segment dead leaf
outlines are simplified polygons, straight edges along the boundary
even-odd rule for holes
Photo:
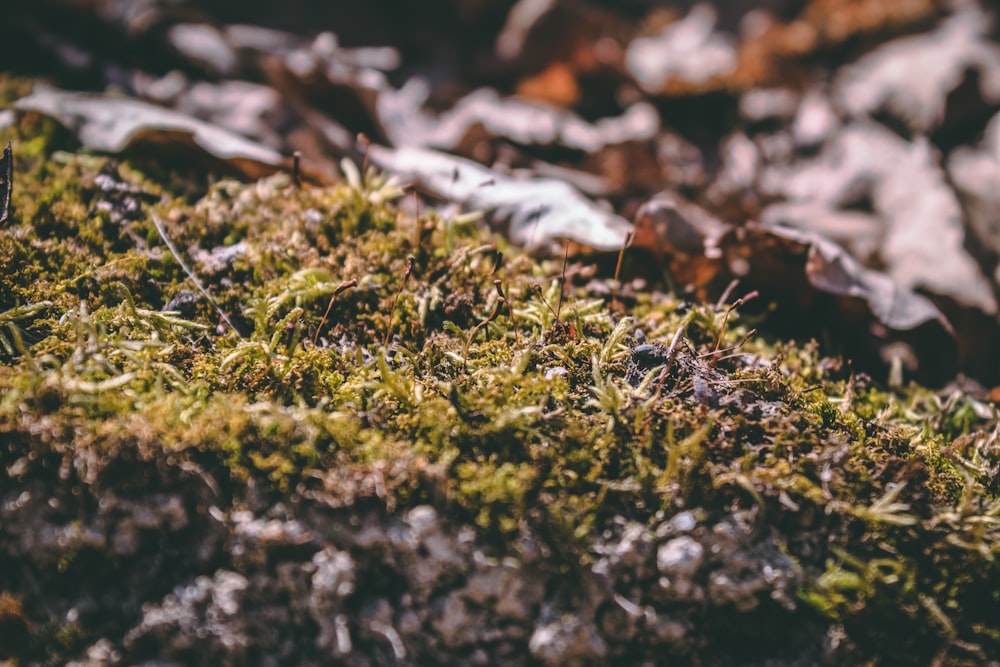
[[[519,0],[508,12],[505,23],[496,41],[495,48],[498,57],[503,60],[509,61],[513,60],[521,55],[531,30],[541,18],[551,11],[557,4],[556,0]]]
[[[882,364],[892,361],[886,357],[907,349],[911,370],[934,382],[944,382],[955,374],[958,360],[955,336],[946,319],[930,300],[894,282],[889,276],[863,267],[837,244],[816,233],[783,227],[739,226],[725,224],[700,207],[671,193],[662,193],[642,206],[636,216],[633,246],[647,248],[667,268],[678,287],[703,299],[715,299],[735,277],[743,290],[760,290],[765,302],[772,302],[805,324],[821,321],[840,329],[839,336],[854,341],[857,347],[880,356]]]
[[[854,297],[864,300],[876,319],[887,328],[898,331],[911,330],[928,322],[939,321],[945,325],[943,317],[930,300],[898,285],[887,275],[865,268],[850,256],[843,248],[819,234],[786,228],[774,227],[763,231],[781,239],[808,247],[805,276],[811,285],[817,289],[833,295]]]
[[[376,130],[379,121],[378,104],[381,97],[394,91],[385,74],[400,65],[400,54],[392,47],[346,48],[341,45],[338,37],[330,32],[322,32],[309,44],[283,54],[278,58],[284,67],[284,85],[276,87],[286,95],[294,81],[294,88],[291,93],[299,96],[325,113],[329,113],[339,122],[355,129]]]
[[[953,153],[948,163],[948,171],[962,202],[971,231],[978,243],[980,256],[994,268],[994,284],[1000,285],[1000,210],[1000,122],[1000,114],[996,114],[988,125],[980,148],[961,147]]]
[[[864,300],[881,324],[893,330],[908,330],[942,316],[929,300],[897,285],[886,275],[864,268],[840,246],[817,233],[778,226],[733,226],[722,222],[700,207],[672,193],[661,193],[641,207],[636,216],[633,246],[649,248],[658,257],[667,259],[685,272],[701,275],[699,279],[691,282],[690,287],[704,287],[711,281],[726,285],[733,276],[754,282],[801,282],[796,264],[804,260],[805,278],[813,288],[838,296],[851,296]],[[686,263],[714,261],[716,272],[728,270],[723,282],[706,270],[690,271]]]
[[[740,116],[750,123],[761,123],[769,121],[788,121],[794,117],[799,107],[800,101],[800,95],[795,89],[788,87],[775,87],[771,88],[754,88],[746,91],[741,95],[739,105]]]
[[[816,29],[826,43],[836,43],[866,33],[902,27],[924,21],[940,12],[939,3],[935,0],[854,0],[847,2],[840,0],[811,0],[802,13],[802,20]]]
[[[761,222],[765,227],[786,227],[819,234],[839,244],[849,251],[852,256],[868,266],[876,258],[882,239],[883,224],[875,215],[861,211],[832,209],[822,203],[813,201],[792,201],[777,203],[769,206],[763,211]]]
[[[965,249],[965,232],[958,200],[948,185],[933,148],[924,137],[909,143],[882,126],[867,122],[858,122],[843,128],[817,157],[786,167],[771,167],[763,172],[760,188],[767,194],[781,196],[792,202],[817,204],[836,211],[850,210],[869,200],[882,226],[878,260],[887,267],[887,274],[899,285],[948,297],[989,314],[998,312],[992,288],[977,263]]]
[[[929,133],[943,121],[948,95],[959,86],[968,72],[978,72],[981,96],[988,105],[1000,102],[1000,46],[989,40],[991,20],[979,7],[969,6],[943,21],[936,30],[922,35],[900,38],[887,43],[843,70],[835,84],[836,99],[844,110],[853,116],[865,116],[884,111],[903,121],[916,133]]]
[[[627,108],[621,116],[601,119],[592,124],[575,114],[546,103],[514,98],[503,98],[493,89],[483,88],[466,95],[450,110],[435,118],[419,110],[428,91],[425,86],[422,92],[416,89],[417,83],[411,83],[405,104],[398,95],[383,95],[379,100],[379,115],[392,143],[398,146],[421,146],[469,154],[476,137],[503,138],[522,145],[553,146],[594,154],[606,146],[654,139],[659,129],[659,116],[650,103],[638,102]]]
[[[719,149],[722,159],[722,163],[714,180],[704,193],[704,199],[718,215],[732,221],[740,221],[758,216],[759,206],[754,188],[763,156],[758,144],[741,131],[724,138]],[[778,139],[780,135],[773,135],[772,139]],[[786,143],[791,144],[790,137]]]
[[[277,150],[282,146],[283,140],[278,130],[286,123],[286,114],[280,94],[271,87],[244,81],[230,80],[213,83],[201,81],[193,83],[176,101],[175,110],[208,122]]]
[[[225,77],[235,75],[239,62],[237,55],[222,33],[213,26],[203,23],[179,23],[170,27],[166,36],[170,44],[189,61],[196,64],[213,76]]]
[[[792,133],[797,145],[801,147],[811,147],[820,145],[832,137],[839,127],[840,121],[832,106],[827,92],[814,89],[807,92],[803,97],[799,105],[792,127]]]
[[[257,178],[274,172],[283,165],[284,159],[279,153],[222,128],[177,112],[161,108],[138,100],[47,89],[38,91],[15,102],[14,107],[23,112],[35,112],[50,116],[75,133],[82,144],[92,150],[115,154],[120,153],[137,142],[147,142],[170,145],[195,145],[207,155],[222,161],[251,178]]]
[[[725,77],[737,68],[737,51],[733,41],[715,30],[717,16],[715,7],[706,3],[699,3],[694,6],[684,19],[667,25],[657,35],[637,38],[630,43],[626,51],[625,59],[628,71],[645,91],[652,93],[664,92],[674,80],[691,86],[705,86],[714,79]]]
[[[663,191],[641,206],[636,214],[632,245],[649,249],[659,258],[678,253],[690,256],[705,255],[714,260],[722,257],[718,247],[719,240],[730,228],[702,208],[673,193]]]
[[[8,142],[3,152],[3,156],[0,160],[0,224],[4,223],[8,220],[11,209],[11,203],[13,187],[13,157],[12,144]]]
[[[581,94],[575,72],[570,64],[562,61],[555,61],[540,72],[534,75],[521,80],[517,86],[517,94],[525,98],[548,103],[565,108],[572,106],[579,101]]]
[[[701,208],[673,193],[663,192],[641,206],[635,215],[633,239],[630,246],[650,250],[657,264],[662,265],[669,273],[676,286],[682,291],[693,294],[703,299],[709,298],[713,291],[719,289],[719,277],[724,267],[718,242],[730,228]]]
[[[532,250],[558,250],[557,240],[565,239],[596,250],[617,250],[624,244],[626,236],[633,227],[626,220],[588,200],[570,185],[560,180],[533,178],[520,180],[490,169],[472,161],[429,149],[404,147],[396,149],[379,146],[370,146],[369,156],[373,163],[404,180],[415,183],[438,198],[458,203],[471,210],[485,211],[494,224],[506,226],[508,236],[512,242]]]
[[[817,293],[833,297],[832,308],[819,302],[798,312],[795,317],[804,318],[816,317],[823,320],[843,343],[849,356],[862,364],[877,362],[890,369],[890,377],[904,370],[922,382],[940,385],[954,378],[960,367],[960,344],[948,320],[928,298],[899,285],[886,274],[864,268],[841,247],[818,234],[785,228],[750,230],[743,243],[749,242],[756,233],[769,248],[750,242],[748,246],[751,256],[797,256],[796,247],[806,248],[805,263],[801,267],[804,279]],[[785,288],[801,292],[801,287],[787,287],[802,279],[797,277],[798,262],[792,262],[786,267]],[[751,271],[746,285],[756,286],[751,259]],[[785,246],[782,252],[775,252],[775,246]]]

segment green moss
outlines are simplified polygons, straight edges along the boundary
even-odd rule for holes
[[[0,288],[0,441],[0,471],[40,446],[69,461],[83,448],[100,456],[131,450],[165,465],[197,464],[224,482],[220,505],[240,503],[247,485],[276,498],[301,497],[318,488],[344,506],[364,499],[394,510],[430,502],[456,522],[470,522],[501,549],[524,529],[546,536],[552,549],[577,564],[592,557],[587,546],[615,514],[646,522],[687,507],[715,519],[741,507],[758,506],[809,578],[800,595],[809,606],[845,625],[856,644],[876,646],[887,629],[907,623],[923,648],[963,643],[1000,651],[994,594],[999,568],[996,414],[961,393],[943,397],[917,386],[889,393],[821,358],[817,345],[750,339],[735,353],[717,352],[738,345],[748,331],[735,314],[706,305],[684,306],[670,294],[637,294],[626,319],[612,314],[605,296],[568,284],[559,314],[561,262],[524,257],[482,228],[424,212],[419,221],[391,205],[400,192],[391,182],[346,168],[348,181],[335,187],[298,189],[282,174],[253,184],[217,182],[197,202],[155,183],[137,165],[56,151],[58,133],[44,122],[25,120],[0,135],[14,142],[17,157],[14,219],[0,230],[0,258],[6,278]],[[217,303],[193,295],[184,314],[161,309],[198,291],[155,229],[155,215]],[[104,173],[133,188],[142,213],[128,219],[94,183]],[[66,627],[44,639],[62,652],[79,643],[78,630]],[[638,332],[660,347],[639,353]],[[499,273],[493,271],[498,246],[508,258]],[[236,323],[236,331],[222,323],[216,305]],[[498,307],[498,278],[510,307]]]
[[[54,662],[60,660],[63,656],[76,654],[87,646],[89,634],[84,627],[76,623],[67,623],[63,625],[50,624],[40,630],[41,639],[40,644],[46,646],[50,659]]]

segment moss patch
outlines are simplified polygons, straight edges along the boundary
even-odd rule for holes
[[[251,184],[217,182],[195,201],[145,176],[141,165],[57,150],[65,139],[47,123],[26,117],[0,135],[16,147],[15,215],[0,232],[0,485],[7,503],[56,470],[68,499],[93,483],[97,471],[123,465],[113,493],[137,497],[157,492],[128,466],[203,472],[218,486],[212,503],[226,511],[301,499],[317,494],[342,507],[373,503],[391,514],[429,503],[456,525],[469,524],[498,555],[519,556],[518,536],[533,534],[552,553],[551,568],[568,576],[594,562],[593,542],[618,517],[650,525],[690,508],[706,523],[749,510],[757,530],[772,532],[803,574],[800,601],[844,630],[860,656],[882,655],[888,664],[937,654],[957,663],[999,653],[1000,447],[994,411],[957,392],[943,396],[915,386],[890,393],[819,354],[815,345],[750,338],[737,313],[657,292],[622,292],[626,314],[611,310],[605,276],[590,276],[586,258],[562,265],[521,255],[481,226],[422,209],[418,218],[395,204],[403,192],[377,174],[345,169],[349,177],[339,187],[297,189],[283,174]],[[14,566],[26,555],[10,547],[0,572],[0,627],[26,628],[33,640],[14,653],[27,660],[72,658],[104,629],[51,619],[43,600]],[[49,592],[87,571],[88,541],[82,534],[55,547],[44,586]],[[157,221],[212,297],[202,295],[157,230]]]

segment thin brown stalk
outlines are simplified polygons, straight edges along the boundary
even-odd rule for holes
[[[322,330],[325,325],[330,312],[337,296],[344,291],[350,288],[356,287],[357,282],[354,278],[341,283],[334,291],[322,318],[316,330],[313,342],[313,347],[316,347]]]
[[[467,366],[468,352],[472,341],[479,330],[497,318],[506,301],[504,297],[499,297],[497,302],[492,312],[489,317],[479,323],[472,329],[464,347],[463,354],[463,372]]]
[[[563,301],[565,289],[566,273],[568,259],[569,245],[567,240],[564,244],[564,256],[560,278],[560,288],[559,299],[555,313],[556,313],[556,319],[559,320],[559,316],[561,312],[561,308]]]
[[[612,289],[611,310],[613,312],[617,310],[617,296],[619,284],[620,273],[624,255],[626,250],[630,244],[633,237],[633,232],[629,231],[626,235],[623,243],[618,255]]]
[[[294,185],[297,189],[301,189],[302,185],[301,176],[301,152],[297,150],[293,152],[292,159],[292,172],[291,176]]]
[[[717,341],[713,350],[708,357],[717,354],[723,337],[725,333],[729,318],[733,310],[754,299],[759,296],[759,292],[753,291],[735,301],[727,308],[722,325],[721,325]]]
[[[384,347],[388,347],[392,329],[392,319],[400,294],[413,270],[416,257],[408,256],[405,271],[401,282],[394,295],[391,308],[389,313],[387,327],[384,342]]]
[[[515,336],[515,345],[519,345],[519,335],[515,317],[513,311],[511,302],[505,296],[502,286],[501,281],[498,279],[493,281],[499,298],[507,302],[508,310]],[[502,256],[502,253],[498,253]]]

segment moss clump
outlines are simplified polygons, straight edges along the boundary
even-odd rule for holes
[[[996,414],[960,393],[943,398],[916,386],[891,394],[822,357],[815,346],[745,338],[747,328],[723,308],[686,304],[661,293],[626,293],[628,316],[614,315],[603,292],[581,278],[563,286],[561,263],[522,256],[480,226],[425,210],[417,220],[392,204],[402,192],[382,177],[346,169],[349,179],[335,187],[298,189],[282,174],[251,184],[219,182],[193,204],[146,179],[138,165],[52,150],[51,126],[27,118],[0,136],[15,143],[16,156],[15,216],[0,232],[0,355],[0,486],[12,496],[55,469],[71,495],[93,483],[91,471],[123,461],[143,461],[162,469],[194,470],[215,480],[213,505],[228,511],[255,503],[295,502],[318,492],[338,507],[371,502],[391,513],[428,502],[456,523],[468,523],[501,554],[518,555],[517,536],[530,532],[560,557],[551,568],[570,573],[593,560],[592,542],[617,516],[647,524],[691,508],[707,521],[751,509],[761,530],[774,531],[805,575],[800,597],[817,613],[843,625],[859,656],[883,654],[890,663],[936,653],[957,661],[1000,652],[1000,627],[995,616],[1000,540]],[[100,631],[85,624],[52,626],[44,603],[15,571],[0,568],[6,623],[23,623],[35,637],[20,656],[31,661],[48,652],[69,658]],[[46,585],[64,586],[83,545],[67,543]],[[148,478],[122,476],[115,494],[149,494]],[[179,260],[190,265],[212,297],[202,297]],[[176,257],[157,232],[157,221],[184,257]],[[586,276],[583,259],[565,273]],[[497,269],[497,250],[508,259]]]

